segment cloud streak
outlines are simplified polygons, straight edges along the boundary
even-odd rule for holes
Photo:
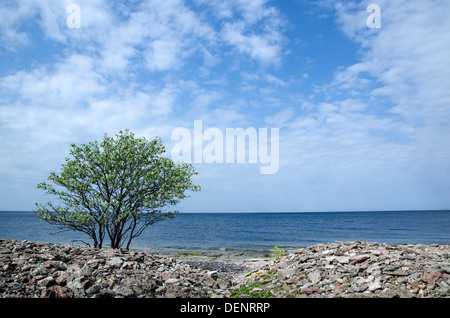
[[[32,188],[61,163],[71,142],[84,142],[128,128],[147,137],[162,136],[170,147],[170,133],[177,127],[191,128],[195,120],[202,120],[205,127],[230,128],[280,128],[280,170],[275,176],[260,176],[256,165],[198,165],[199,177],[208,191],[203,199],[213,205],[205,207],[198,198],[184,207],[194,210],[222,209],[216,202],[222,202],[228,209],[241,210],[239,201],[248,210],[280,209],[292,211],[305,210],[437,207],[448,206],[450,166],[450,127],[449,61],[450,51],[449,19],[450,7],[446,1],[380,1],[382,24],[381,29],[368,29],[366,2],[349,1],[342,3],[323,1],[313,4],[301,3],[306,15],[296,17],[286,3],[278,4],[263,0],[187,1],[182,0],[119,2],[78,0],[82,20],[80,29],[69,29],[66,24],[68,1],[24,0],[0,4],[5,17],[0,23],[0,56],[15,62],[5,68],[0,79],[1,176],[7,183],[16,185],[15,198]],[[313,82],[322,75],[310,64],[305,74],[305,61],[320,58],[308,55],[297,46],[308,30],[299,22],[313,16],[322,21],[329,21],[329,30],[338,28],[350,43],[358,48],[357,59],[334,70],[334,77]],[[234,205],[221,197],[225,194],[236,196]],[[27,210],[32,202],[21,205]],[[9,206],[20,206],[11,200]],[[316,64],[329,62],[317,59]]]

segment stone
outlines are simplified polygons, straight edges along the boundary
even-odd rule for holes
[[[398,296],[398,297],[403,298],[411,298],[415,296],[410,292],[410,291],[403,287],[402,287],[400,288],[396,291],[396,292]]]
[[[89,288],[91,285],[92,287],[92,280],[90,279],[80,279],[80,284],[81,288],[83,288],[85,290]]]
[[[220,289],[226,289],[232,286],[232,283],[230,279],[226,278],[222,279],[218,279],[217,281],[217,284]]]
[[[87,265],[92,269],[95,270],[93,269],[99,268],[97,267],[101,264],[104,264],[104,260],[97,259],[94,259],[87,261]]]
[[[350,259],[349,257],[345,256],[336,256],[335,259],[339,264],[348,264]]]
[[[280,269],[279,274],[280,272],[281,277],[290,277],[295,274],[296,270],[296,268],[294,267],[288,267]]]
[[[160,275],[161,279],[165,281],[173,277],[174,273],[170,272],[162,272]]]
[[[112,258],[107,260],[105,266],[113,268],[120,268],[122,265],[124,261],[123,260],[121,257],[114,257]]]
[[[180,282],[180,279],[172,278],[168,279],[164,282],[167,284],[175,284]]]
[[[297,276],[293,276],[295,277],[292,277],[287,280],[286,281],[287,284],[295,284],[299,282],[300,280],[301,279]]]
[[[84,277],[88,277],[92,275],[92,271],[91,267],[87,264],[86,264],[80,269],[79,274],[79,275]]]
[[[73,296],[73,292],[69,289],[68,288],[56,285],[55,285],[53,286],[52,286],[47,289],[47,293],[50,294],[46,297],[53,298],[72,298]]]
[[[206,286],[215,288],[217,285],[216,279],[215,281],[214,279],[207,275],[208,276],[204,277],[203,282]]]
[[[99,293],[101,291],[102,287],[102,285],[98,284],[91,286],[90,287],[86,289],[86,293],[90,295],[93,294]]]
[[[133,261],[127,261],[123,263],[122,268],[129,269],[133,269],[134,267],[137,263]]]
[[[425,298],[442,297],[449,298],[450,273],[448,263],[450,245],[440,245],[432,248],[428,245],[394,245],[360,242],[338,242],[301,249],[278,260],[261,261],[256,263],[241,262],[237,265],[209,259],[192,261],[148,254],[106,249],[96,249],[32,242],[21,242],[0,239],[0,251],[5,251],[0,257],[0,297],[46,297],[65,298],[130,297],[189,297],[200,298],[213,297],[217,298],[230,297],[245,284],[259,284],[252,287],[256,293],[269,291],[276,297],[345,297],[416,297]]]
[[[61,270],[65,270],[67,269],[67,265],[60,261],[52,260],[46,260],[43,265],[46,269],[50,269],[52,268]]]
[[[319,289],[312,287],[304,287],[300,289],[300,292],[303,294],[310,295],[317,291]]]
[[[402,270],[394,270],[392,271],[384,271],[384,275],[385,274],[393,276],[406,276],[409,274]]]
[[[67,278],[71,275],[67,272],[63,272],[62,274],[57,277],[55,281],[57,285],[61,285],[62,286],[66,285]]]
[[[321,279],[321,275],[319,271],[315,271],[311,273],[308,276],[309,280],[314,284],[317,284]]]
[[[130,297],[134,296],[134,292],[131,288],[123,286],[120,286],[116,288],[115,287],[114,292],[117,294],[124,297]]]
[[[369,283],[368,287],[369,291],[374,291],[378,289],[381,289],[382,287],[380,280],[377,277],[375,280]]]
[[[53,277],[47,277],[43,279],[38,281],[37,284],[38,286],[43,287],[48,287],[54,284],[55,284],[55,279],[54,281]]]
[[[421,279],[425,282],[429,284],[435,284],[436,282],[442,275],[440,272],[430,272],[432,273],[427,273],[423,275]]]
[[[356,255],[352,257],[349,259],[352,265],[356,264],[357,263],[363,262],[371,257],[367,254],[362,254],[360,255]]]
[[[68,272],[66,273],[72,274],[78,277],[80,276],[80,273],[79,273],[81,269],[78,265],[74,264],[70,264],[69,266],[68,264],[66,271]]]

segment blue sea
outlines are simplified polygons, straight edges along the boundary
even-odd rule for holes
[[[168,219],[147,228],[140,237],[134,239],[131,249],[163,254],[198,253],[202,255],[251,255],[258,256],[271,253],[275,245],[289,252],[296,249],[320,243],[324,244],[337,241],[344,242],[356,240],[392,244],[450,244],[450,211],[384,211],[382,212],[336,212],[304,213],[180,213],[173,220]],[[2,211],[0,215],[0,238],[69,244],[84,245],[81,241],[89,242],[89,238],[82,233],[69,231],[59,232],[56,227],[41,220],[32,212],[10,212]]]

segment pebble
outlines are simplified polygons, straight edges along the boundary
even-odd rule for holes
[[[293,253],[265,264],[253,274],[248,275],[244,284],[249,285],[257,281],[258,287],[269,291],[277,298],[289,295],[289,297],[330,298],[450,298],[450,278],[448,257],[450,250],[450,245],[441,245],[407,244],[391,245],[366,242],[355,241],[351,242],[338,242],[314,245],[294,251]],[[286,284],[273,284],[280,279],[284,279]],[[286,269],[290,270],[286,277]]]
[[[230,266],[217,262],[193,262],[139,252],[128,252],[123,250],[101,249],[96,249],[88,247],[0,239],[0,298],[94,298],[103,297],[126,298],[168,298],[173,297],[182,298],[187,297],[191,298],[224,297],[231,294],[230,287],[238,285],[232,276],[237,272],[242,273],[247,272],[252,268],[242,265],[230,264]]]
[[[249,292],[239,295],[243,298],[252,297],[252,293],[268,295],[279,298],[287,297],[312,298],[450,298],[450,268],[449,263],[450,245],[427,245],[421,244],[391,245],[357,241],[319,244],[300,249],[280,258],[257,261],[251,260],[229,261],[182,259],[137,252],[35,242],[0,239],[0,298],[93,298],[104,297],[127,298],[202,298],[233,297],[244,285],[252,287]]]

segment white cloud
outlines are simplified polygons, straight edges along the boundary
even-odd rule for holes
[[[430,2],[414,1],[381,1],[382,29],[369,29],[366,24],[367,14],[364,3],[347,2],[335,5],[338,23],[345,34],[361,45],[359,61],[337,71],[334,81],[324,87],[328,102],[297,101],[298,109],[288,108],[266,119],[282,126],[280,146],[280,181],[284,170],[298,179],[298,188],[289,192],[292,196],[299,195],[310,206],[321,205],[322,200],[328,201],[330,209],[355,209],[367,204],[397,207],[444,207],[446,199],[436,194],[435,190],[439,188],[439,193],[449,193],[448,179],[450,168],[450,130],[448,124],[450,117],[450,77],[450,35],[442,30],[450,29],[450,5],[443,1]],[[286,175],[283,180],[293,180]]]
[[[150,43],[148,51],[147,49],[146,60],[148,69],[152,70],[162,71],[170,69],[176,67],[181,50],[181,48],[176,41],[168,40],[157,40]]]
[[[339,201],[339,194],[351,199],[353,190],[371,202],[369,192],[389,182],[389,190],[408,186],[408,182],[420,177],[406,193],[414,193],[428,181],[445,192],[448,187],[439,187],[449,172],[450,153],[449,109],[450,34],[441,30],[450,29],[448,2],[438,1],[426,4],[420,1],[381,1],[382,29],[367,29],[365,3],[326,1],[327,6],[335,8],[337,24],[347,36],[360,45],[359,60],[337,71],[333,82],[322,87],[308,100],[303,97],[303,87],[286,77],[296,78],[283,62],[286,42],[283,18],[270,1],[229,0],[217,2],[196,0],[194,4],[177,0],[130,2],[127,6],[107,1],[78,0],[82,19],[81,29],[68,29],[65,23],[67,15],[65,8],[71,1],[22,1],[12,4],[0,4],[0,9],[7,13],[0,23],[0,45],[7,54],[31,48],[34,41],[45,41],[58,48],[43,65],[37,56],[35,62],[0,78],[0,152],[2,159],[0,174],[9,180],[40,180],[50,170],[58,167],[70,143],[102,138],[103,133],[115,134],[120,129],[131,128],[135,133],[151,137],[162,135],[170,136],[171,129],[180,126],[190,129],[194,119],[202,119],[205,127],[280,127],[280,171],[269,179],[253,178],[232,178],[233,174],[250,176],[254,167],[201,167],[216,183],[219,176],[229,178],[229,183],[218,182],[227,191],[250,191],[251,182],[257,182],[266,202],[275,199],[281,188],[286,190],[277,197],[293,197],[282,201],[299,202],[292,199],[301,191],[311,197],[308,202],[312,206],[330,197],[329,206]],[[314,80],[316,71],[312,68],[306,73],[301,68],[296,76]],[[358,187],[372,180],[374,185],[366,186],[366,193],[358,192]],[[326,101],[317,99],[325,92]],[[270,68],[275,64],[278,72]]]
[[[66,59],[60,61],[52,66],[44,66],[36,68],[29,72],[25,71],[20,71],[15,74],[7,76],[0,81],[1,85],[0,89],[6,92],[18,94],[22,100],[40,107],[63,108],[77,107],[81,106],[91,98],[96,95],[106,93],[108,89],[104,84],[104,78],[95,71],[94,66],[95,61],[89,57],[82,55],[75,54],[70,56]],[[4,94],[5,98],[10,94]]]
[[[266,81],[277,86],[287,86],[287,83],[283,80],[275,76],[270,74],[266,74],[264,77]]]
[[[244,25],[241,23],[234,23],[232,24],[228,23],[224,25],[223,34],[223,39],[232,45],[236,47],[239,52],[244,53],[255,59],[260,60],[265,63],[274,63],[278,61],[281,48],[279,43],[280,41],[276,34],[259,35],[255,34],[245,35]]]
[[[361,87],[361,82],[365,80],[368,85],[361,91],[375,98],[386,98],[392,102],[393,106],[390,111],[400,116],[413,128],[408,136],[413,139],[417,148],[425,152],[439,152],[442,158],[449,157],[449,139],[444,137],[449,135],[448,122],[450,118],[450,97],[449,90],[450,80],[448,74],[450,74],[450,33],[441,31],[450,29],[450,5],[444,1],[437,1],[432,3],[420,1],[382,1],[381,6],[382,28],[374,30],[353,21],[356,17],[361,18],[361,13],[353,14],[353,6],[339,8],[339,21],[347,34],[363,45],[361,62],[345,69],[338,73],[335,84],[341,88]],[[431,133],[435,138],[434,142],[427,143],[431,137]]]
[[[196,1],[211,7],[216,14],[217,18],[223,20],[219,33],[220,40],[236,49],[240,53],[250,57],[255,60],[268,64],[279,64],[282,53],[282,47],[285,39],[282,35],[282,29],[284,22],[278,11],[265,0],[253,0],[249,1],[233,0],[227,0],[218,2],[204,1]]]
[[[2,12],[2,17],[0,20],[0,46],[9,51],[13,51],[29,43],[29,37],[26,32],[22,28],[23,21],[29,20],[35,11],[34,6],[30,5],[29,1],[22,1],[18,3],[6,2],[0,3],[0,12]]]

